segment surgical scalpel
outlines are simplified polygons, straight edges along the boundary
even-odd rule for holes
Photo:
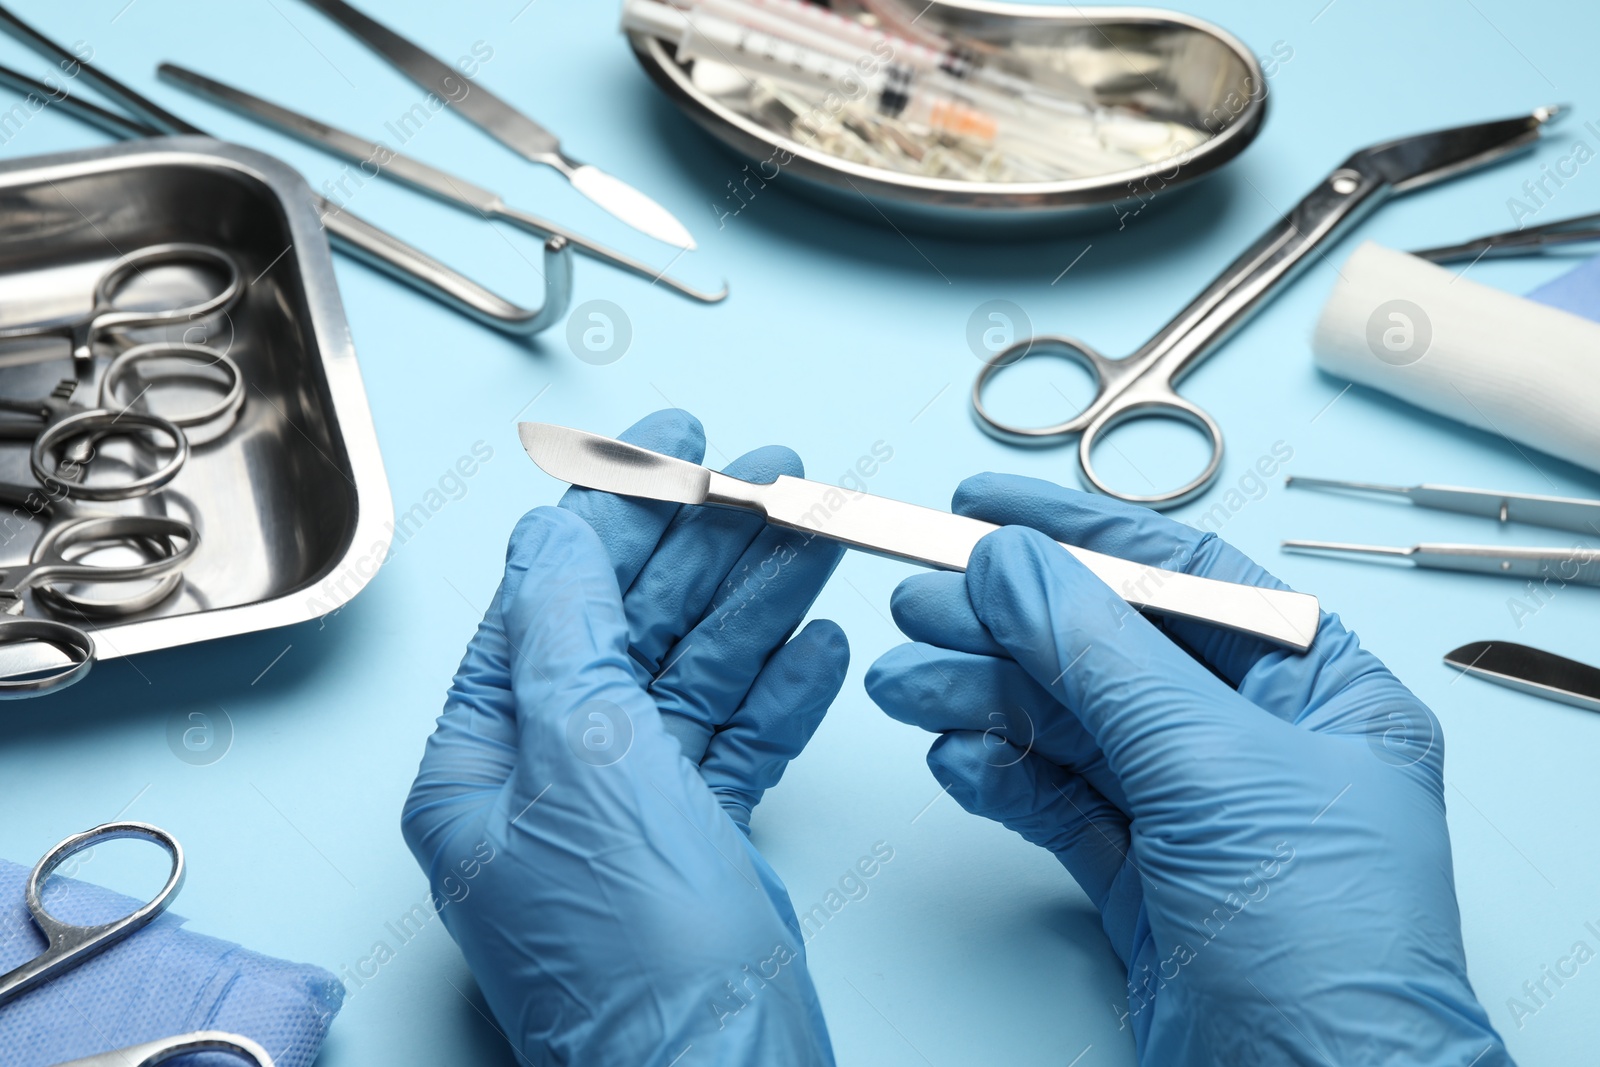
[[[782,475],[770,484],[751,483],[621,441],[565,427],[540,423],[519,423],[519,436],[531,459],[547,473],[572,484],[628,496],[750,510],[762,514],[770,524],[828,538],[865,551],[945,570],[964,571],[977,542],[999,527],[975,519],[863,493],[852,493],[821,483]],[[1133,606],[1159,614],[1207,622],[1303,652],[1311,646],[1320,623],[1320,606],[1315,596],[1286,590],[1228,583],[1146,565],[1064,544],[1064,548]]]
[[[716,303],[728,296],[726,283],[718,294],[700,291],[635,258],[605,246],[543,218],[508,205],[500,195],[429,164],[201,74],[167,62],[157,67],[160,78],[207,100],[365,168],[376,168],[380,173],[442,201],[484,218],[502,220],[539,237],[561,236],[578,252],[611,264],[701,302]]]
[[[487,326],[518,336],[535,335],[564,318],[569,308],[572,284],[571,247],[562,237],[551,237],[544,244],[544,302],[535,310],[511,303],[371,223],[313,193],[312,202],[335,247]],[[0,29],[65,70],[73,70],[136,117],[130,118],[66,94],[16,71],[0,66],[0,83],[37,96],[76,118],[123,140],[167,134],[206,136],[203,132],[77,56],[0,6]]]
[[[456,70],[342,0],[305,0],[310,5],[347,30],[402,73],[525,159],[558,170],[580,193],[628,225],[663,242],[688,251],[697,247],[688,230],[667,210],[631,186],[589,164],[579,162],[562,152],[557,136],[487,89],[463,79]]]

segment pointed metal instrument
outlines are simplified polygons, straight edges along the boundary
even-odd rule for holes
[[[659,269],[532,213],[512,207],[499,194],[415,158],[191,70],[166,62],[157,67],[160,78],[218,105],[351,162],[369,173],[371,169],[428,195],[483,218],[501,220],[540,237],[563,236],[577,252],[608,263],[703,303],[718,303],[729,295],[726,283],[718,293],[703,292],[669,276]]]
[[[406,76],[524,158],[559,171],[576,190],[620,220],[646,234],[678,248],[693,250],[697,245],[687,229],[664,208],[631,186],[591,165],[577,161],[562,151],[557,136],[498,96],[463,77],[460,72],[342,0],[304,0],[348,31]]]
[[[1600,241],[1600,214],[1590,214],[1488,235],[1465,242],[1415,251],[1410,254],[1435,263],[1444,263],[1485,258],[1499,258],[1542,253],[1548,249]]]
[[[1479,641],[1465,645],[1446,654],[1444,662],[1472,676],[1525,693],[1591,711],[1600,712],[1600,669],[1558,655],[1515,643]]]
[[[1419,507],[1494,519],[1502,523],[1522,523],[1600,536],[1600,501],[1573,498],[1502,492],[1429,484],[1401,486],[1298,476],[1291,476],[1285,479],[1285,487],[1300,487],[1400,497]]]
[[[1409,563],[1420,568],[1497,575],[1508,577],[1600,586],[1600,551],[1579,547],[1534,547],[1425,543],[1404,547],[1397,547],[1310,540],[1285,540],[1280,545],[1286,551],[1305,554],[1348,555],[1387,558]]]
[[[769,484],[751,483],[621,441],[565,427],[539,423],[519,423],[519,436],[530,458],[550,475],[574,485],[648,499],[734,508],[760,513],[770,524],[828,538],[867,552],[946,570],[963,571],[978,541],[999,527],[978,520],[800,478],[781,476]],[[1230,583],[1162,569],[1065,544],[1061,545],[1132,606],[1159,614],[1206,622],[1301,651],[1311,647],[1321,616],[1316,597],[1291,591]]]

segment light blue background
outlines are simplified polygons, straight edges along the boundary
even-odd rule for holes
[[[495,456],[342,613],[317,624],[109,664],[67,696],[0,708],[0,854],[27,863],[63,835],[121,815],[161,823],[186,842],[193,868],[179,907],[196,929],[337,971],[356,964],[427,891],[397,831],[399,809],[451,672],[500,574],[504,538],[519,514],[562,491],[522,456],[513,433],[519,415],[611,433],[668,403],[693,409],[706,423],[714,465],[765,442],[794,445],[815,477],[835,481],[879,440],[894,448],[873,491],[941,507],[962,475],[994,468],[1074,481],[1069,451],[1018,452],[987,439],[969,421],[964,394],[978,365],[964,338],[969,314],[993,297],[1021,303],[1039,330],[1077,334],[1112,354],[1130,351],[1351,150],[1378,139],[1570,101],[1579,114],[1537,153],[1387,206],[1359,232],[1396,248],[1451,242],[1511,225],[1506,202],[1600,115],[1593,3],[1196,0],[1176,5],[1225,25],[1261,55],[1281,41],[1294,51],[1273,80],[1271,116],[1256,145],[1192,199],[1114,230],[993,245],[952,242],[845,220],[788,194],[781,178],[720,229],[713,213],[742,167],[679,116],[646,80],[615,29],[616,5],[565,0],[390,0],[381,15],[451,59],[482,39],[496,50],[481,79],[562,134],[570,151],[646,188],[692,227],[704,247],[682,273],[735,288],[725,306],[700,308],[582,258],[575,302],[606,298],[625,308],[635,334],[625,359],[600,368],[575,359],[560,328],[525,346],[476,326],[345,258],[337,264],[398,511],[414,505],[480,439]],[[855,667],[815,742],[756,814],[756,835],[804,911],[880,840],[896,857],[809,945],[841,1064],[1131,1064],[1133,1046],[1112,1012],[1122,998],[1119,968],[1085,899],[1050,857],[939,797],[922,760],[928,738],[881,716],[861,691],[861,671],[898,639],[886,603],[905,566],[851,555],[817,606],[850,633]],[[1280,537],[1317,536],[1400,544],[1420,539],[1568,543],[1564,535],[1285,490],[1279,484],[1228,520],[1223,534],[1297,586],[1318,593],[1438,712],[1448,734],[1447,791],[1471,977],[1521,1062],[1559,1066],[1592,1057],[1600,963],[1592,963],[1519,1029],[1505,1003],[1599,921],[1600,718],[1456,678],[1439,657],[1469,639],[1512,638],[1596,662],[1600,592],[1568,589],[1519,629],[1507,608],[1515,583],[1281,556]],[[1596,495],[1600,479],[1400,406],[1316,373],[1307,336],[1350,242],[1313,269],[1185,385],[1230,434],[1225,486],[1280,440],[1293,448],[1292,473]],[[15,7],[58,39],[90,41],[97,62],[212,131],[284,156],[318,185],[341,165],[157,84],[153,65],[171,58],[375,137],[418,96],[408,83],[296,0],[92,0],[68,5],[29,0]],[[321,1064],[511,1064],[515,1058],[484,1017],[459,954],[436,922],[350,997]],[[534,299],[536,244],[388,185],[368,184],[351,207],[504,291]],[[661,252],[457,118],[432,120],[409,148],[590,234],[665,261]],[[211,767],[181,763],[167,747],[168,720],[224,712],[236,731],[230,753]],[[47,110],[3,147],[10,157],[98,144],[100,136]],[[1472,278],[1521,293],[1577,261],[1479,264]],[[1600,209],[1600,167],[1591,164],[1540,213],[1539,221]],[[46,67],[6,41],[2,60],[42,73]]]

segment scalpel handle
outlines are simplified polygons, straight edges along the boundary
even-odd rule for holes
[[[979,540],[999,527],[971,518],[784,475],[768,485],[753,484],[712,472],[706,502],[761,511],[771,524],[813,533],[871,553],[953,571],[963,572]],[[1061,546],[1132,606],[1158,614],[1205,622],[1302,651],[1309,649],[1321,618],[1318,599],[1308,594],[1236,584],[1170,571],[1065,544]]]

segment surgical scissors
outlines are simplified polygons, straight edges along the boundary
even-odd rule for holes
[[[177,1057],[199,1052],[230,1052],[260,1067],[274,1067],[274,1060],[259,1044],[241,1035],[217,1031],[198,1031],[70,1061],[57,1067],[154,1067]]]
[[[970,403],[982,429],[1010,443],[1037,445],[1077,435],[1081,474],[1090,488],[1123,500],[1160,508],[1179,506],[1204,493],[1220,472],[1224,448],[1222,431],[1210,413],[1176,393],[1176,386],[1306,265],[1313,250],[1334,240],[1389,198],[1479,168],[1532,145],[1562,108],[1544,107],[1522,117],[1440,130],[1374,145],[1356,152],[1249,248],[1175,318],[1128,358],[1110,359],[1077,340],[1062,335],[1022,339],[985,363],[974,383]],[[1106,433],[1132,420],[1152,417],[1179,420],[1199,429],[1210,440],[1211,456],[1203,471],[1189,483],[1171,491],[1139,496],[1116,491],[1095,469],[1091,452]],[[1028,356],[1045,352],[1066,358],[1085,368],[1096,381],[1096,395],[1078,415],[1051,426],[1016,426],[997,419],[984,405],[984,390],[1000,371]]]
[[[69,340],[74,361],[82,372],[92,367],[94,343],[103,332],[115,329],[156,326],[195,321],[214,314],[225,313],[236,305],[246,289],[242,273],[233,257],[220,249],[202,244],[175,242],[148,246],[120,257],[101,277],[94,288],[92,308],[86,315],[57,322],[0,328],[0,343],[33,338],[60,337]],[[149,268],[173,264],[187,264],[213,269],[226,280],[217,293],[194,301],[156,309],[119,308],[115,299]]]
[[[53,492],[94,501],[121,500],[151,494],[172,482],[188,458],[188,438],[174,422],[154,414],[84,406],[70,400],[78,385],[75,379],[63,379],[47,397],[24,400],[0,396],[0,410],[19,412],[33,417],[20,420],[0,420],[0,439],[31,439],[30,466],[41,485]],[[93,446],[105,437],[150,434],[163,435],[170,443],[171,457],[157,469],[127,481],[91,485],[72,476],[62,477],[69,466],[80,478],[93,453]],[[56,458],[64,449],[65,457]]]
[[[158,827],[140,822],[125,821],[107,823],[65,838],[46,853],[33,868],[25,887],[25,904],[46,943],[45,949],[30,961],[0,977],[0,1005],[7,1002],[52,979],[132,935],[162,915],[181,887],[186,873],[183,849],[175,837]],[[87,925],[68,923],[50,914],[42,900],[43,886],[60,865],[75,854],[99,843],[118,839],[134,839],[152,842],[167,852],[172,863],[166,883],[153,898],[129,914],[109,922]]]
[[[67,662],[63,665],[0,674],[0,700],[28,697],[77,682],[91,670],[97,654],[93,638],[83,629],[59,620],[21,617],[25,607],[24,595],[31,591],[48,606],[68,605],[82,615],[118,616],[148,609],[177,587],[162,581],[181,572],[198,547],[200,537],[194,526],[180,519],[146,515],[101,515],[75,519],[47,530],[25,563],[0,569],[0,650],[44,645],[56,650]],[[157,585],[120,601],[86,601],[50,588],[57,583],[118,583],[155,580]],[[81,562],[88,556],[107,548],[128,548],[146,557],[141,563],[97,564]],[[4,985],[0,982],[0,1001],[4,1000]]]

